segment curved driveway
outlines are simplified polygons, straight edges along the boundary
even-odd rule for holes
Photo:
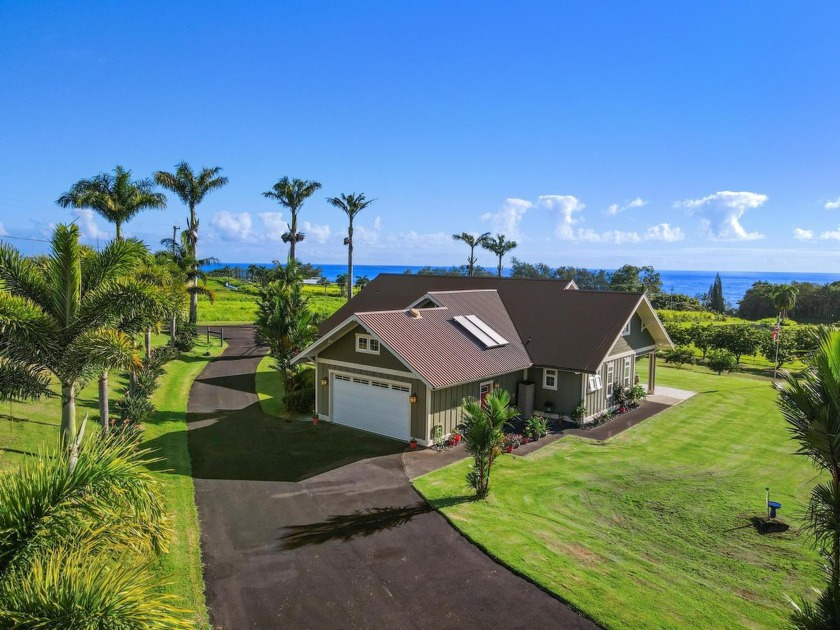
[[[231,453],[241,460],[241,470],[249,471],[248,454],[265,458],[266,451],[281,459],[288,444],[267,444],[272,426],[282,421],[263,415],[255,394],[253,374],[264,351],[255,345],[251,328],[225,328],[229,346],[221,357],[210,363],[192,387],[189,402],[189,439],[199,516],[208,605],[214,627],[227,629],[432,628],[504,627],[509,628],[597,628],[551,596],[494,562],[460,535],[413,490],[404,471],[401,454],[362,459],[298,481],[273,480],[270,475],[237,474],[239,468],[231,464]]]

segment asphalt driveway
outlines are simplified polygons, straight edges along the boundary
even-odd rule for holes
[[[401,453],[337,462],[336,468],[292,482],[281,474],[250,475],[247,454],[283,458],[286,444],[266,445],[268,430],[280,420],[261,414],[252,378],[263,351],[255,346],[251,328],[225,328],[229,346],[221,357],[209,364],[191,389],[189,404],[189,439],[200,521],[208,605],[214,627],[230,629],[251,628],[462,628],[498,625],[511,628],[597,628],[556,599],[491,560],[459,534],[412,489],[403,466]],[[215,440],[202,438],[228,426],[234,428],[224,433],[224,446],[244,459],[240,475]],[[352,432],[352,439],[367,440],[366,434]],[[316,426],[308,439],[317,439]]]

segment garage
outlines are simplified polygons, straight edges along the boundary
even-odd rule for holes
[[[343,374],[332,374],[332,407],[331,420],[335,423],[405,441],[410,439],[410,388],[408,384],[384,381],[363,376],[354,376]]]

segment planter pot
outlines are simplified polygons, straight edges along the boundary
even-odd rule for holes
[[[461,441],[461,437],[463,437],[459,434],[455,434],[453,437],[455,444],[457,444]]]
[[[319,418],[317,417],[313,417],[312,420],[312,424],[314,425],[318,425],[319,422]]]
[[[417,449],[417,442],[411,442],[409,443],[409,447],[412,451],[413,450]]]
[[[528,444],[530,442],[530,438],[526,437],[527,438],[523,438],[522,443],[524,444]]]
[[[510,445],[506,447],[506,452],[508,453],[512,453],[513,449],[513,447],[514,446]]]
[[[544,432],[540,434],[541,437],[545,437],[547,436],[547,432]]]
[[[447,444],[451,447],[455,446],[456,443],[454,439],[449,439],[447,442]]]

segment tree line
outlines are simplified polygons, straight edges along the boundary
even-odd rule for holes
[[[747,291],[739,304],[737,313],[740,318],[756,320],[776,316],[779,311],[777,297],[780,291],[785,291],[789,294],[793,294],[794,298],[788,309],[790,317],[798,321],[807,322],[833,322],[840,321],[840,282],[821,284],[806,282],[793,282],[789,284],[777,284],[764,281],[757,281]]]

